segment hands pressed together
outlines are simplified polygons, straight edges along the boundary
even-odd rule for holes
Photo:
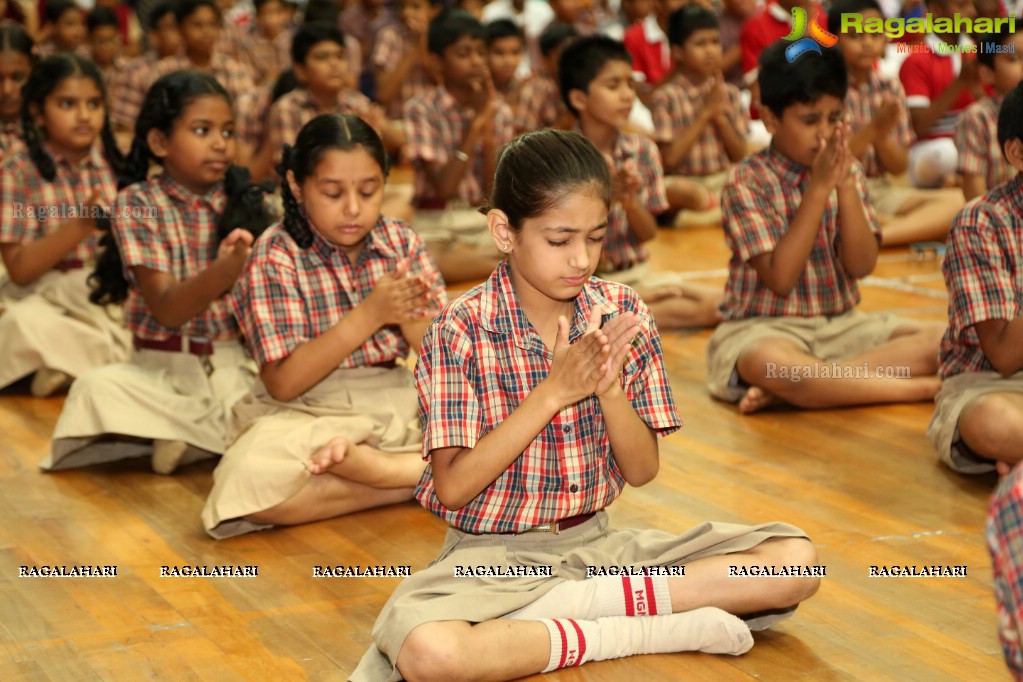
[[[553,350],[551,369],[546,381],[555,387],[561,405],[571,405],[591,395],[603,398],[621,389],[619,379],[632,342],[640,331],[641,323],[639,316],[632,312],[622,313],[601,326],[601,311],[595,308],[590,316],[584,335],[574,343],[569,343],[569,320],[563,316],[559,317],[559,330]]]
[[[362,305],[367,306],[373,318],[380,326],[401,325],[435,315],[439,312],[440,304],[433,287],[439,275],[422,273],[411,274],[409,260],[403,260],[387,275],[378,281],[370,295],[366,297]]]

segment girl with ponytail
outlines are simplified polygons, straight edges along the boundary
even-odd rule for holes
[[[30,391],[39,398],[50,395],[91,369],[128,358],[130,343],[117,314],[88,304],[87,267],[97,254],[97,230],[106,226],[117,189],[116,175],[124,164],[108,123],[104,84],[98,68],[90,61],[72,54],[59,54],[37,63],[23,85],[20,109],[24,148],[8,157],[0,174],[0,254],[8,274],[0,284],[0,353],[0,388],[34,373]]]
[[[229,306],[230,293],[247,261],[254,238],[244,224],[222,226],[226,206],[248,191],[246,182],[231,168],[235,154],[234,119],[227,92],[211,75],[179,71],[158,79],[146,94],[115,206],[112,234],[123,260],[123,268],[110,267],[116,257],[105,258],[95,277],[97,301],[115,302],[123,298],[125,321],[132,335],[135,352],[131,362],[104,367],[79,378],[70,392],[54,431],[52,453],[40,466],[48,471],[151,454],[155,472],[168,474],[183,464],[223,453],[230,404],[247,392],[255,372],[239,341],[239,328]],[[151,163],[163,168],[148,178]]]
[[[272,526],[305,523],[410,499],[424,468],[421,456],[416,397],[408,370],[401,362],[418,347],[425,329],[446,298],[442,280],[421,239],[406,223],[381,215],[388,161],[381,139],[365,121],[352,115],[324,114],[312,119],[299,131],[294,148],[286,147],[279,174],[283,181],[284,221],[268,230],[258,242],[234,301],[246,344],[260,367],[260,382],[233,408],[238,436],[214,471],[214,486],[203,512],[204,526],[213,537],[222,538]]]

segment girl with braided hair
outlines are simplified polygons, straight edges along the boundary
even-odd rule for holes
[[[260,368],[260,382],[233,408],[238,434],[214,472],[214,486],[203,512],[204,528],[217,539],[274,526],[306,523],[410,499],[423,470],[416,396],[404,359],[418,348],[427,325],[446,300],[443,282],[421,239],[407,224],[381,214],[388,164],[382,141],[369,124],[353,115],[324,114],[311,119],[297,135],[294,150],[287,146],[278,173],[283,180],[284,221],[270,228],[259,240],[233,302],[247,345]]]
[[[244,225],[218,226],[232,197],[247,191],[245,182],[236,182],[232,164],[235,154],[234,119],[229,98],[223,87],[210,75],[181,71],[159,78],[145,96],[114,212],[112,233],[124,264],[119,272],[106,257],[95,273],[96,300],[104,303],[124,299],[124,317],[133,337],[135,352],[131,362],[108,366],[80,377],[70,392],[54,431],[51,455],[40,465],[46,471],[150,455],[155,472],[168,475],[181,465],[222,453],[226,444],[227,420],[231,405],[249,390],[255,371],[239,339],[239,328],[229,305],[230,293],[247,262],[254,238]],[[151,163],[163,168],[149,177]]]
[[[98,68],[90,61],[72,54],[59,54],[36,63],[22,89],[21,122],[25,146],[7,159],[0,174],[0,254],[8,274],[0,284],[0,353],[0,388],[34,373],[31,390],[37,398],[50,395],[91,369],[128,358],[130,346],[118,314],[88,304],[87,267],[97,254],[97,230],[105,224],[117,190],[116,175],[124,164],[108,123],[104,84]]]

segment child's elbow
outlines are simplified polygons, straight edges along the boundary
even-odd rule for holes
[[[640,487],[649,483],[655,479],[659,471],[659,462],[655,462],[651,465],[639,471],[633,472],[629,475],[625,477],[628,484],[633,487]]]
[[[434,492],[439,502],[447,509],[451,511],[458,511],[464,507],[469,501],[460,491],[451,489],[451,486],[443,485],[434,477]]]
[[[8,267],[8,274],[9,278],[15,285],[22,286],[27,286],[33,284],[39,277],[34,274],[27,271],[27,269],[21,269]]]

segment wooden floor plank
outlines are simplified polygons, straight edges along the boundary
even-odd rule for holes
[[[45,475],[38,470],[63,399],[38,400],[8,389],[0,399],[0,680],[344,680],[369,644],[371,624],[399,580],[313,578],[313,566],[345,564],[425,566],[437,555],[446,526],[411,502],[303,527],[266,532],[217,543],[206,537],[198,520],[215,463],[203,461],[171,477],[154,476],[145,460]],[[1008,680],[998,644],[990,564],[984,544],[983,523],[994,476],[962,477],[940,466],[924,434],[933,405],[897,405],[822,412],[777,411],[746,417],[709,397],[704,381],[707,331],[663,334],[666,365],[686,428],[663,441],[661,473],[651,485],[626,491],[610,512],[614,524],[680,531],[708,519],[744,523],[782,520],[802,527],[815,541],[827,573],[819,594],[771,631],[755,633],[756,647],[741,658],[686,654],[611,661],[530,679],[595,682],[627,679],[713,681]],[[903,250],[884,253],[874,275],[863,287],[862,309],[942,322],[946,308],[939,260],[917,260]],[[686,270],[692,281],[719,287],[724,281],[728,258],[718,228],[663,231],[651,251],[656,267]],[[116,564],[119,574],[113,579],[18,578],[18,566],[43,564]],[[905,579],[869,577],[870,565],[967,565],[966,578]],[[255,579],[160,578],[162,565],[258,565]]]

